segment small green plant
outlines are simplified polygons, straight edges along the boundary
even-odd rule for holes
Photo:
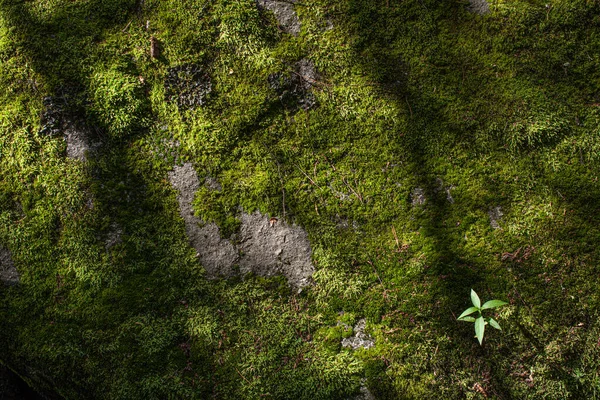
[[[473,306],[465,310],[458,318],[459,321],[474,322],[474,326],[477,339],[481,346],[484,336],[485,326],[489,323],[494,329],[502,330],[497,321],[490,317],[486,318],[482,316],[482,311],[488,309],[493,309],[507,304],[509,303],[499,300],[490,300],[481,305],[481,300],[475,291],[471,288],[471,299]],[[477,312],[479,316],[476,318],[470,315]]]

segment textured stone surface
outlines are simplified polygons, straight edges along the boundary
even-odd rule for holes
[[[488,4],[487,0],[469,0],[470,5],[469,3],[468,9],[472,12],[477,14],[482,15],[486,14],[490,12],[489,4]]]
[[[436,186],[434,190],[437,193],[441,192],[445,192],[447,201],[452,204],[454,203],[454,200],[451,194],[451,190],[454,189],[454,185],[446,186],[445,184],[441,178],[436,178]]]
[[[358,394],[350,398],[349,400],[375,400],[375,396],[372,394],[366,386],[361,386]]]
[[[272,0],[256,0],[259,8],[268,10],[274,13],[280,27],[284,32],[289,33],[295,36],[298,36],[300,32],[301,24],[294,8],[294,4],[297,0],[280,1]]]
[[[19,283],[20,279],[19,273],[13,263],[11,255],[8,249],[0,247],[0,280],[6,284],[13,285]]]
[[[98,140],[94,140],[94,136],[89,128],[83,123],[70,115],[66,110],[68,109],[68,96],[48,96],[43,99],[44,109],[40,118],[41,128],[38,133],[42,135],[57,136],[61,134],[67,146],[67,157],[82,161],[86,160],[87,156],[100,148],[101,144]]]
[[[348,338],[344,338],[342,341],[342,347],[349,347],[355,350],[359,348],[363,348],[367,349],[373,347],[375,344],[374,340],[368,335],[364,331],[366,324],[366,319],[360,319],[354,328],[354,335]]]
[[[109,231],[106,236],[105,242],[105,246],[106,250],[110,250],[113,247],[121,243],[122,243],[122,236],[123,232],[121,227],[117,223],[112,223]]]
[[[196,171],[189,162],[181,166],[176,166],[169,174],[169,179],[174,188],[179,192],[177,197],[181,215],[185,222],[187,236],[191,244],[196,250],[200,261],[207,271],[208,278],[229,277],[235,275],[235,266],[239,266],[241,274],[254,273],[263,276],[284,275],[291,286],[300,287],[307,285],[314,271],[311,259],[311,248],[306,232],[298,226],[291,226],[282,222],[271,221],[269,217],[258,212],[251,214],[242,212],[239,217],[241,221],[240,231],[237,237],[237,246],[231,240],[221,237],[219,227],[213,223],[206,223],[194,216],[192,204],[195,192],[201,187]]]
[[[99,148],[99,143],[92,142],[90,132],[86,129],[78,127],[71,122],[66,121],[64,125],[63,130],[64,139],[67,145],[67,156],[70,158],[82,161],[86,160],[87,156]]]
[[[175,166],[173,171],[169,173],[169,179],[172,185],[179,193],[177,197],[180,209],[180,213],[185,223],[188,239],[197,252],[198,258],[207,271],[208,277],[213,278],[221,276],[228,277],[234,275],[233,266],[238,258],[238,253],[229,240],[221,238],[218,226],[213,223],[206,224],[194,215],[192,203],[194,199],[195,192],[200,188],[200,181],[191,163],[187,163],[181,166]]]
[[[303,229],[297,226],[293,226],[280,222],[276,222],[271,226],[268,216],[256,212],[252,214],[241,213],[241,227],[239,237],[239,249],[242,255],[239,262],[241,273],[253,272],[263,276],[271,276],[277,274],[284,274],[291,286],[300,287],[306,286],[314,271],[311,259],[311,249],[307,234]]]

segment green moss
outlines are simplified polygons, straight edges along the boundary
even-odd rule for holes
[[[345,398],[359,389],[362,377],[376,398],[476,398],[484,393],[501,398],[596,398],[600,390],[598,372],[598,188],[599,5],[591,1],[491,1],[491,13],[483,17],[467,13],[464,1],[311,1],[295,6],[303,27],[298,38],[279,31],[273,13],[259,11],[254,1],[194,1],[0,2],[0,245],[9,249],[21,276],[21,285],[0,288],[1,359],[41,390],[73,398]],[[313,250],[314,284],[295,294],[281,277],[249,277],[209,282],[187,241],[174,192],[165,177],[174,164],[191,161],[201,177],[217,178],[223,190],[199,189],[193,209],[201,220],[217,223],[226,238],[239,230],[238,210],[259,211],[306,228]],[[41,132],[45,95],[60,104],[62,117],[88,128],[103,146],[85,162],[67,159],[64,139]],[[305,110],[290,106],[268,82],[273,74],[290,74],[300,59],[313,61],[319,76],[311,91],[318,106]],[[504,331],[490,332],[481,348],[472,337],[472,328],[454,319],[468,304],[471,287],[485,298],[501,298],[511,303],[496,316]],[[170,68],[192,65],[211,80],[211,92],[202,106],[182,108],[170,98],[164,79]],[[359,318],[366,318],[376,347],[354,353],[340,346]],[[489,211],[501,206],[500,230],[491,227]],[[150,37],[161,43],[159,58],[150,58]],[[414,188],[421,188],[427,202],[413,206]],[[115,230],[121,239],[106,245]]]

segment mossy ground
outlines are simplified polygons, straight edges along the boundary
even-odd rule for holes
[[[253,0],[0,1],[0,243],[9,249],[22,278],[20,285],[0,289],[0,359],[41,390],[68,398],[215,398],[342,399],[358,391],[362,378],[377,399],[432,398],[567,399],[600,398],[599,284],[600,202],[600,3],[590,0],[493,0],[489,16],[468,14],[465,2],[454,0],[305,0],[295,6],[303,27],[298,38],[279,32],[273,15],[258,10]],[[218,223],[226,234],[236,232],[238,207],[284,218],[308,230],[316,271],[314,285],[297,294],[280,278],[252,278],[208,282],[185,236],[174,193],[165,177],[175,162],[192,161],[200,175],[218,179],[222,192],[199,191],[195,204],[200,217]],[[40,133],[44,96],[63,99],[65,114],[94,129],[103,147],[86,162],[66,158],[63,138]],[[269,85],[269,75],[290,70],[303,57],[313,61],[321,76],[312,91],[319,106],[306,110],[287,107]],[[166,99],[164,81],[170,67],[197,64],[211,77],[212,89],[204,106],[186,109]],[[455,320],[468,304],[471,287],[483,297],[510,301],[496,316],[504,331],[487,332],[483,347],[473,337],[473,326]],[[363,316],[377,346],[353,353],[339,344],[348,334],[339,322],[351,325]],[[121,228],[122,240],[109,248],[104,241],[114,225]],[[426,204],[413,206],[410,195],[417,186],[425,191]],[[499,205],[504,214],[492,230],[488,212]],[[150,58],[150,36],[161,44],[158,58]]]

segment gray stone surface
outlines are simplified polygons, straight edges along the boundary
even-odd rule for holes
[[[205,186],[210,190],[219,192],[222,190],[222,186],[221,185],[217,180],[211,177],[206,177],[205,180]]]
[[[100,144],[92,141],[90,132],[86,129],[78,127],[72,122],[66,121],[63,127],[63,136],[67,146],[67,157],[81,161],[85,161],[88,155],[99,148]]]
[[[303,287],[307,285],[314,271],[311,259],[311,249],[307,234],[303,229],[297,226],[291,226],[282,222],[275,222],[272,227],[267,216],[256,212],[252,214],[242,213],[241,218],[241,227],[239,237],[239,249],[242,255],[239,262],[240,270],[243,273],[253,272],[259,275],[266,276],[281,274],[287,278],[290,286]]]
[[[504,214],[501,207],[497,206],[488,211],[488,215],[490,219],[490,226],[494,229],[500,229],[499,221],[502,217]]]
[[[294,4],[297,0],[280,1],[274,0],[256,0],[259,8],[268,10],[274,13],[280,27],[284,32],[289,33],[295,36],[299,35],[301,27],[300,21],[295,11]]]
[[[472,12],[477,14],[482,15],[486,14],[490,12],[489,4],[488,4],[487,0],[469,0],[470,5],[469,3],[468,9]]]
[[[18,272],[14,264],[9,250],[4,248],[0,246],[0,280],[8,285],[14,285],[20,282],[20,277]]]
[[[241,223],[236,246],[231,240],[221,237],[219,227],[213,223],[206,223],[194,216],[192,203],[196,192],[200,187],[200,182],[191,162],[180,166],[175,166],[169,177],[172,186],[179,192],[177,197],[181,215],[185,223],[187,236],[192,246],[196,249],[199,260],[205,268],[209,278],[228,277],[235,275],[235,266],[239,266],[240,274],[255,273],[262,276],[271,276],[280,274],[286,277],[291,286],[300,288],[306,286],[314,271],[311,259],[311,249],[307,234],[302,228],[277,221],[271,222],[269,217],[258,212],[251,214],[243,212],[239,216]]]
[[[185,64],[169,68],[166,75],[164,83],[165,93],[165,100],[169,102],[175,102],[180,110],[194,109],[206,104],[213,89],[212,81],[206,70],[202,66],[194,64]]]
[[[348,338],[344,338],[342,341],[342,347],[349,347],[355,350],[359,348],[369,349],[375,345],[373,338],[368,335],[364,332],[366,325],[366,319],[360,319],[354,328],[354,335]]]
[[[169,179],[173,187],[179,191],[177,198],[180,209],[180,213],[185,223],[188,239],[197,252],[197,256],[207,272],[208,278],[215,278],[221,276],[228,277],[234,275],[233,266],[238,258],[238,253],[229,240],[221,238],[218,226],[213,223],[206,224],[194,215],[193,204],[195,193],[200,187],[198,176],[191,163],[186,163],[181,166],[175,166],[173,171],[169,173]]]
[[[272,74],[268,78],[269,85],[277,94],[281,102],[287,110],[295,111],[299,108],[309,110],[317,106],[317,100],[312,90],[319,80],[319,75],[313,62],[304,58],[292,65],[288,70]]]

